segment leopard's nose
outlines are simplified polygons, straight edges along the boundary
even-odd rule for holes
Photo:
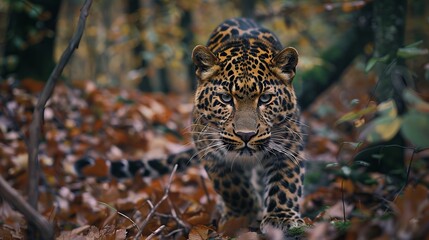
[[[257,133],[253,131],[247,132],[242,131],[238,131],[237,133],[236,131],[236,135],[240,137],[245,143],[249,142],[251,138],[255,136]]]

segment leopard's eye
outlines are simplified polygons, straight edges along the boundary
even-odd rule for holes
[[[221,93],[220,96],[221,100],[225,103],[231,103],[232,101],[232,96],[230,94],[226,93]]]
[[[266,94],[262,94],[259,98],[260,103],[264,104],[270,102],[273,96],[271,95],[273,94],[269,94],[265,93]]]

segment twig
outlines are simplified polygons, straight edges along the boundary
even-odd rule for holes
[[[133,239],[138,240],[144,229],[148,223],[149,221],[155,213],[157,209],[168,197],[173,177],[176,171],[177,171],[178,165],[176,164],[173,169],[168,182],[167,185],[164,190],[164,194],[162,198],[160,199],[156,205],[152,207],[149,213],[142,223],[138,232]]]
[[[112,210],[117,214],[125,218],[132,223],[132,225],[138,229],[140,232],[140,229],[138,225],[129,217],[123,213],[119,211],[113,207],[106,203],[99,201],[97,202],[107,207]]]
[[[403,189],[408,185],[409,179],[410,174],[413,160],[414,159],[415,151],[416,150],[413,150],[409,164],[407,169],[406,178],[404,184],[402,188]]]
[[[158,234],[167,226],[164,225],[162,225],[158,228],[146,238],[146,240],[150,240],[151,239]]]
[[[416,150],[414,149],[412,153],[410,161],[407,168],[406,178],[404,183],[403,185],[398,191],[395,195],[392,201],[395,201],[396,199],[407,186],[409,181],[409,178],[411,170],[412,164]]]
[[[70,41],[68,46],[63,53],[58,63],[55,67],[46,83],[46,84],[39,98],[34,110],[32,120],[29,131],[30,132],[29,143],[28,182],[28,190],[29,188],[28,200],[29,204],[37,211],[37,204],[39,195],[38,188],[40,173],[38,155],[41,131],[41,129],[44,117],[44,108],[54,89],[56,83],[74,51],[78,46],[84,30],[86,21],[92,2],[92,0],[86,0],[81,10],[78,23],[77,29]],[[29,230],[31,235],[32,228],[29,224]],[[35,236],[29,236],[29,238],[33,238]]]
[[[210,194],[209,193],[206,185],[205,180],[203,176],[200,176],[200,179],[202,183],[203,189],[207,198],[207,201],[210,202],[211,202]]]
[[[146,201],[150,207],[150,208],[154,208],[154,206],[152,202],[148,199]]]
[[[358,154],[361,154],[375,149],[380,148],[379,153],[381,153],[384,149],[389,148],[399,148],[407,150],[407,149],[411,150],[415,150],[415,147],[409,147],[396,144],[390,144],[386,145],[381,145],[369,147],[360,151]],[[416,154],[418,152],[417,150]]]
[[[173,230],[176,232],[179,232],[175,230],[179,230],[181,232],[188,233],[190,229],[189,225],[181,220],[177,215],[167,214],[160,213],[156,212],[155,215],[155,216],[166,219],[170,219],[174,220],[177,224],[177,229]],[[167,238],[167,235],[166,236]]]
[[[37,210],[38,191],[37,191],[39,175],[38,149],[41,132],[41,127],[43,120],[44,108],[54,89],[56,82],[60,76],[65,66],[69,60],[72,54],[77,47],[84,31],[85,24],[89,9],[92,3],[92,0],[86,0],[85,5],[82,7],[77,30],[70,41],[68,46],[62,55],[59,62],[54,69],[49,78],[36,105],[30,127],[29,156],[29,203]]]
[[[170,199],[168,199],[168,202],[171,208],[171,213],[173,218],[182,229],[184,229],[184,232],[188,233],[190,229],[190,226],[179,218],[172,203]]]
[[[12,188],[2,176],[0,176],[0,195],[3,199],[14,207],[26,217],[30,221],[38,228],[41,234],[44,239],[53,239],[54,235],[53,229],[50,223],[40,214],[31,206],[27,203],[25,199],[13,188]]]
[[[177,234],[181,232],[184,233],[184,229],[179,228],[177,229],[176,229],[172,231],[163,237],[167,238],[165,239],[170,239],[172,236]]]

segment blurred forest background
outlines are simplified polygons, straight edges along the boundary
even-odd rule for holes
[[[225,19],[238,16],[251,17],[276,34],[284,45],[298,48],[300,59],[294,83],[308,128],[306,196],[304,211],[308,222],[316,227],[306,235],[311,239],[330,236],[324,239],[340,239],[346,235],[352,239],[378,237],[408,239],[429,236],[429,170],[429,2],[422,0],[363,0],[359,1],[295,0],[176,0],[100,0],[94,1],[80,45],[65,68],[59,83],[46,109],[40,155],[44,175],[40,184],[43,190],[40,201],[42,214],[55,223],[56,233],[66,239],[78,236],[111,235],[105,226],[114,226],[116,236],[122,236],[134,226],[120,215],[113,225],[111,208],[96,202],[107,203],[139,224],[151,206],[142,207],[148,198],[155,202],[161,198],[163,182],[146,185],[142,182],[113,182],[108,185],[80,181],[72,172],[71,167],[76,160],[87,155],[102,159],[138,158],[164,155],[178,151],[190,141],[188,131],[192,94],[196,86],[191,57],[193,46],[206,43],[212,30]],[[0,174],[25,196],[27,149],[26,142],[36,99],[74,32],[83,0],[0,0]],[[182,195],[178,189],[198,185],[201,190],[200,172],[191,172],[172,185],[173,203],[187,207],[179,214],[186,227],[171,213],[171,203],[162,210],[166,212],[154,218],[143,236],[148,236],[162,225],[162,217],[172,220],[158,233],[165,237],[180,228],[176,233],[221,234],[208,227],[213,204],[201,200],[206,195],[214,199],[213,190]],[[23,217],[0,200],[0,235],[7,234],[11,239],[23,236]],[[192,209],[184,203],[190,201],[199,206]],[[76,232],[71,230],[88,225]]]
[[[387,28],[396,26],[379,26],[372,22],[373,9],[359,12],[370,1],[245,1],[184,1],[165,1],[161,0],[145,1],[134,0],[120,1],[96,1],[79,49],[64,73],[64,78],[67,82],[91,80],[102,86],[137,87],[144,91],[156,91],[184,93],[191,91],[195,86],[190,53],[195,45],[205,43],[212,30],[225,19],[238,16],[252,17],[269,29],[276,33],[285,46],[293,46],[300,50],[300,74],[318,65],[341,65],[343,59],[349,64],[358,54],[361,61],[355,61],[355,64],[364,63],[374,54],[374,38],[373,33],[382,28]],[[47,79],[52,69],[72,35],[80,7],[81,1],[9,1],[3,0],[0,6],[1,30],[1,75],[4,80],[12,74],[20,79],[31,78],[43,81]],[[378,1],[381,6],[396,7],[390,11],[394,14],[397,9],[403,8],[400,16],[395,16],[400,23],[397,35],[393,35],[396,46],[388,46],[395,49],[417,41],[428,39],[427,8],[425,1],[413,0],[407,4],[403,1]],[[341,50],[348,50],[336,63],[331,60]],[[421,67],[422,58],[408,63],[414,68]],[[343,48],[353,43],[354,47]]]

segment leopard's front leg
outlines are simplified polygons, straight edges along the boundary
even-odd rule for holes
[[[247,221],[247,224],[251,225],[256,222],[258,215],[260,215],[260,200],[254,187],[251,181],[251,176],[249,171],[241,166],[233,166],[229,164],[221,163],[217,164],[209,161],[205,161],[205,167],[208,174],[213,183],[213,185],[217,193],[222,197],[224,205],[223,208],[222,217],[219,223],[220,228],[224,227],[225,223],[234,218],[242,218]]]
[[[304,224],[300,214],[300,206],[303,193],[304,167],[303,161],[296,158],[293,160],[286,158],[273,158],[264,163],[266,181],[264,201],[264,210],[263,219],[261,223],[261,231],[269,236],[276,232],[287,233],[288,229],[301,226]],[[270,239],[274,239],[274,237],[270,237]]]

